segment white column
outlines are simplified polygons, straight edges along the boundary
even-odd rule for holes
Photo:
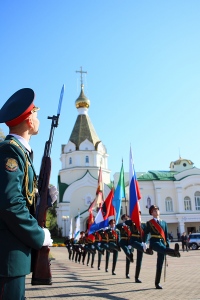
[[[184,212],[184,205],[182,197],[182,187],[178,187],[176,188],[177,200],[177,212],[182,213],[180,212]]]
[[[157,203],[156,204],[159,208],[161,211],[162,207],[160,207],[161,205],[161,188],[156,188],[155,191],[156,197],[156,201]]]

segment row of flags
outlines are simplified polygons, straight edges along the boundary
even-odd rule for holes
[[[124,175],[123,160],[122,164],[118,184],[115,191],[113,187],[104,202],[102,198],[101,199],[102,202],[97,202],[102,204],[99,208],[98,212],[94,220],[92,211],[97,203],[96,197],[100,198],[104,194],[102,193],[99,195],[100,190],[101,191],[98,186],[102,186],[102,178],[101,167],[99,174],[97,194],[95,199],[89,208],[89,215],[88,230],[90,234],[100,229],[108,226],[109,220],[114,218],[118,224],[119,220],[121,211],[122,199],[126,199],[125,190],[125,184]],[[141,200],[141,195],[134,167],[131,147],[130,152],[129,175],[129,214],[131,219],[136,225],[139,231],[141,231],[140,211],[139,202],[140,198]],[[101,180],[101,185],[99,184]]]
[[[88,233],[90,234],[100,229],[108,226],[109,220],[114,218],[116,221],[116,225],[119,221],[121,211],[122,199],[126,199],[125,188],[124,170],[122,161],[121,169],[117,187],[114,192],[114,186],[111,190],[109,194],[104,201],[103,190],[102,171],[100,167],[98,182],[98,186],[96,192],[96,196],[94,200],[91,204],[88,209],[89,214],[88,223]],[[129,215],[131,219],[136,225],[139,231],[141,231],[140,211],[139,200],[141,199],[141,195],[135,171],[131,148],[130,148],[129,171]],[[74,235],[74,240],[78,240],[80,235],[80,212],[76,219],[75,229],[73,235],[72,229],[72,219],[71,219],[69,236],[71,239]],[[95,219],[92,212],[98,208],[98,210]]]

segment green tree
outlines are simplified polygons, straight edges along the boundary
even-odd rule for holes
[[[47,210],[46,221],[46,227],[51,231],[52,235],[57,235],[58,228],[57,223],[56,205],[56,202],[55,202],[52,207]]]

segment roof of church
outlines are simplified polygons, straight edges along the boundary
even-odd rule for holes
[[[78,150],[81,143],[87,139],[88,140],[94,145],[95,149],[97,149],[99,143],[101,142],[88,115],[88,114],[81,110],[83,108],[87,111],[89,107],[90,103],[89,99],[84,95],[84,87],[82,83],[81,85],[81,92],[79,96],[75,102],[76,107],[79,111],[79,115],[78,115],[73,129],[70,137],[69,140],[70,141],[76,145],[76,149]]]
[[[169,171],[148,171],[147,173],[143,174],[138,177],[138,181],[149,181],[156,180],[169,181],[173,181],[177,180],[175,179],[174,175],[178,173],[179,172]]]
[[[82,114],[77,116],[77,118],[69,140],[75,144],[76,145],[76,149],[79,149],[80,144],[85,140],[88,139],[97,149],[97,147],[100,141],[101,142],[98,136],[88,115]]]

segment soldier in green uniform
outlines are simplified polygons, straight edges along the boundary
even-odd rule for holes
[[[52,243],[49,231],[38,226],[37,220],[34,217],[36,178],[36,176],[30,155],[31,149],[29,142],[31,136],[38,134],[39,125],[39,121],[37,117],[37,108],[33,103],[35,96],[33,89],[25,88],[18,91],[11,96],[3,106],[0,111],[0,122],[5,123],[9,128],[9,132],[4,141],[0,143],[0,193],[1,197],[0,206],[0,300],[22,300],[25,296],[25,276],[31,272],[31,249],[40,249],[43,245],[48,246]]]
[[[116,223],[114,219],[111,219],[109,222],[109,228],[105,230],[108,234],[108,240],[109,250],[106,250],[106,260],[105,271],[108,272],[108,268],[110,255],[110,252],[113,252],[112,272],[112,275],[116,275],[115,270],[118,257],[118,251],[122,251],[120,249],[119,243],[120,237],[120,232],[115,226]]]
[[[145,227],[145,223],[142,223],[141,221],[141,225],[140,232],[138,229],[135,224],[127,215],[123,215],[121,218],[125,223],[127,225],[130,227],[131,233],[130,241],[129,242],[132,247],[137,250],[137,256],[135,274],[135,282],[138,283],[142,283],[141,279],[139,278],[139,274],[140,274],[143,256],[143,253],[151,255],[153,254],[153,251],[150,249],[146,249],[146,243],[143,242],[143,236]],[[127,261],[126,264],[126,272],[128,272],[130,264],[131,263]],[[139,212],[140,214],[141,216],[141,212]]]
[[[150,246],[153,250],[157,252],[157,261],[156,272],[155,285],[156,289],[162,289],[162,286],[160,285],[160,281],[165,254],[174,257],[180,257],[179,249],[179,245],[177,242],[175,245],[175,249],[171,249],[169,246],[167,223],[164,221],[160,219],[160,216],[159,207],[155,205],[152,205],[149,209],[149,214],[152,215],[153,219],[152,219],[146,223],[145,233],[144,237],[144,241],[148,240],[147,239],[147,235],[149,234],[151,235],[150,240]]]
[[[104,251],[105,251],[101,246],[102,237],[101,236],[99,232],[97,231],[92,234],[95,236],[95,242],[94,244],[95,248],[98,252],[98,263],[97,267],[99,271],[100,269],[102,255],[104,255]]]
[[[129,271],[130,267],[130,262],[133,262],[133,253],[132,253],[134,250],[132,246],[130,244],[131,231],[129,226],[124,223],[120,223],[116,225],[117,229],[121,230],[120,231],[120,239],[119,244],[122,249],[124,252],[126,256],[126,269],[125,274],[127,279],[130,279]],[[121,218],[123,222],[124,220],[124,216],[126,215],[123,215]]]
[[[80,264],[81,261],[81,257],[83,258],[85,250],[83,244],[84,246],[84,237],[85,233],[86,232],[82,231],[81,230],[80,235],[78,242],[79,248],[77,256],[77,259]],[[76,263],[76,259],[75,257],[75,261]],[[82,260],[83,262],[83,259]]]
[[[91,268],[94,268],[94,262],[96,251],[94,244],[95,242],[95,236],[93,234],[89,234],[87,237],[87,243],[88,241],[87,249],[88,253],[87,262],[87,266],[89,265],[90,257],[90,253],[92,257],[91,262]]]

